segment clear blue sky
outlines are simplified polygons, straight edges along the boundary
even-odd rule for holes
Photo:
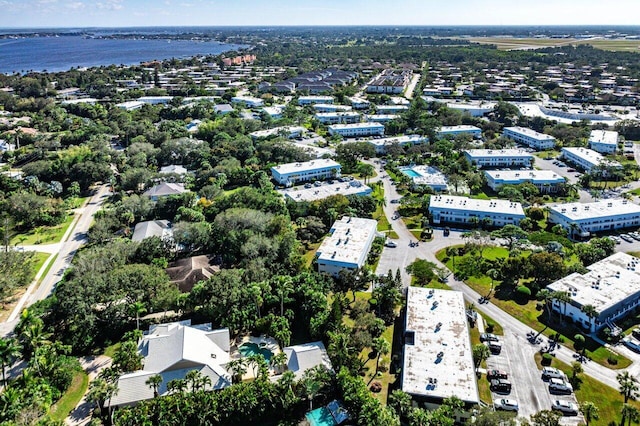
[[[175,26],[199,25],[206,26],[231,25],[582,25],[640,25],[640,0],[390,0],[0,0],[0,27],[4,27]]]

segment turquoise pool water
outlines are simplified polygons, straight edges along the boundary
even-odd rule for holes
[[[268,363],[273,355],[273,352],[268,349],[264,348],[260,348],[258,344],[248,342],[241,345],[238,349],[243,356],[248,357],[257,354],[262,354],[265,359]]]
[[[406,175],[412,178],[418,177],[422,176],[411,168],[404,168],[400,170]]]
[[[334,426],[337,424],[334,419],[329,409],[325,407],[321,407],[310,412],[305,415],[311,426]]]

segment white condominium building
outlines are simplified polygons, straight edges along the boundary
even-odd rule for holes
[[[474,138],[479,138],[483,135],[481,129],[475,126],[469,125],[459,125],[457,126],[442,126],[437,133],[439,138],[443,138],[449,136],[455,136],[464,134],[472,136]]]
[[[613,131],[597,130],[593,130],[590,134],[589,141],[589,145],[591,149],[597,152],[605,154],[612,154],[617,151],[618,143],[618,132]]]
[[[232,102],[234,103],[238,103],[243,104],[247,107],[250,108],[260,107],[264,106],[264,102],[263,100],[259,98],[251,97],[237,96],[232,98]]]
[[[329,112],[325,113],[316,113],[315,117],[320,123],[325,124],[336,124],[343,123],[348,124],[357,123],[361,121],[361,115],[356,112]]]
[[[569,162],[584,170],[587,173],[597,166],[622,167],[618,162],[608,160],[601,154],[593,150],[587,148],[571,147],[562,148],[562,156]]]
[[[343,137],[353,137],[376,136],[380,136],[384,135],[385,126],[379,123],[365,122],[364,123],[340,124],[332,125],[328,126],[328,130],[331,135],[339,135]]]
[[[615,328],[613,322],[626,316],[635,311],[640,304],[640,259],[622,252],[617,252],[607,258],[588,266],[586,274],[574,273],[551,284],[547,288],[553,292],[558,291],[568,293],[571,302],[564,304],[555,300],[551,306],[557,312],[565,315],[588,330],[595,331],[604,327]],[[591,306],[596,310],[591,317],[582,310],[587,306]]]
[[[429,409],[434,409],[441,405],[445,399],[454,395],[464,402],[465,412],[479,403],[478,391],[470,337],[467,323],[465,303],[462,292],[414,287],[408,287],[407,296],[401,382],[401,389]],[[469,414],[461,413],[464,418]]]
[[[480,149],[472,149],[464,151],[465,156],[471,163],[479,168],[500,168],[523,167],[530,168],[532,165],[534,160],[532,154],[520,149],[504,149],[500,150]]]
[[[280,185],[291,186],[299,182],[318,180],[340,177],[341,173],[341,165],[333,160],[327,159],[320,159],[301,163],[292,163],[284,164],[272,167],[271,170],[273,179]]]
[[[349,217],[344,217],[334,223],[330,230],[331,235],[325,238],[316,253],[318,267],[318,271],[327,273],[333,276],[338,276],[341,270],[355,270],[362,267],[366,262],[368,254],[377,233],[377,221],[372,219]]]
[[[562,225],[568,232],[574,236],[588,237],[591,233],[604,232],[619,229],[633,227],[638,227],[640,224],[640,206],[629,200],[621,199],[608,199],[590,203],[571,203],[561,204],[549,207],[549,222]]]
[[[499,190],[502,185],[518,185],[524,183],[531,183],[542,193],[553,193],[557,191],[559,185],[566,182],[566,178],[563,177],[550,170],[486,170],[484,173],[489,187],[495,191]]]
[[[333,104],[335,99],[331,96],[302,96],[298,98],[298,105],[305,106],[303,105],[324,104]]]
[[[531,129],[522,127],[505,127],[503,130],[503,136],[522,144],[524,144],[536,150],[544,150],[553,149],[556,144],[556,139],[552,136],[537,132]]]
[[[518,225],[521,220],[525,218],[525,213],[520,203],[497,199],[485,200],[466,198],[468,197],[445,195],[433,195],[430,199],[429,212],[432,218],[434,224],[450,223],[451,224],[471,224],[479,222],[485,219],[490,220],[490,225],[500,227],[509,224],[513,224]]]
[[[397,144],[402,147],[407,146],[413,145],[417,145],[428,142],[428,138],[424,136],[416,135],[408,135],[404,136],[391,137],[378,139],[373,139],[366,141],[373,146],[377,154],[382,154],[386,153],[387,149],[390,145]]]

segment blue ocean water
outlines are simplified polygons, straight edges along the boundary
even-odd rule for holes
[[[89,67],[105,65],[132,65],[147,61],[175,58],[180,59],[197,55],[216,54],[241,48],[245,46],[219,43],[212,41],[182,40],[154,39],[105,39],[66,35],[58,37],[33,37],[0,39],[0,73],[9,74],[16,72],[21,73],[29,71],[66,71],[73,67]]]

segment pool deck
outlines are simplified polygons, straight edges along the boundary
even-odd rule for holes
[[[238,348],[246,343],[254,343],[260,347],[271,351],[275,355],[282,352],[276,339],[268,336],[262,335],[258,337],[248,335],[243,337],[233,345],[230,352],[230,356],[232,360],[239,359],[243,357]],[[242,377],[242,381],[253,380],[255,379],[254,371],[251,367],[247,367],[247,372]],[[272,376],[275,372],[270,368],[269,371]]]

